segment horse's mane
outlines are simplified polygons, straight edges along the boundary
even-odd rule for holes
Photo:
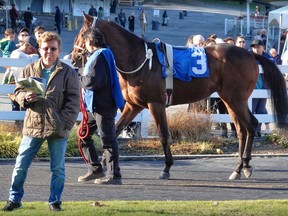
[[[101,20],[101,22],[104,22],[110,25],[114,28],[115,28],[119,31],[123,33],[123,36],[124,34],[126,38],[129,38],[129,40],[135,41],[139,40],[144,42],[148,42],[145,39],[138,36],[133,33],[132,33],[124,28],[118,24],[110,20],[111,21]]]

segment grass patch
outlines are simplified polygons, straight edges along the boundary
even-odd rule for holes
[[[142,216],[175,215],[180,216],[184,215],[203,216],[219,216],[243,216],[241,215],[250,216],[275,215],[280,216],[286,216],[288,209],[288,200],[269,200],[227,201],[121,201],[118,200],[114,201],[102,201],[94,202],[90,201],[82,202],[64,202],[62,206],[64,211],[60,212],[57,212],[57,215],[68,216],[88,215],[123,216],[121,215]],[[47,203],[39,202],[23,202],[24,208],[10,213],[6,212],[0,212],[0,215],[15,215],[28,216],[32,215],[34,216],[39,215],[43,216],[52,214],[49,210]],[[5,204],[4,202],[0,202],[1,206]]]
[[[0,123],[0,158],[16,158],[18,154],[18,148],[21,142],[22,138],[22,131],[18,126],[14,124],[14,122],[7,122],[3,123]],[[77,135],[78,127],[75,125],[72,129],[67,142],[67,146],[66,157],[77,157],[81,156],[79,152],[78,145],[78,137]],[[41,147],[39,151],[36,156],[36,158],[40,158],[49,157],[49,154],[47,142],[45,141]],[[96,149],[100,152],[102,152],[102,149],[99,137],[95,135],[93,138],[96,145]]]

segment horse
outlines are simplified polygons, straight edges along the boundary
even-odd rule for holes
[[[207,58],[208,67],[210,71],[209,77],[203,78],[193,78],[191,82],[184,82],[173,77],[173,87],[172,98],[170,105],[175,105],[191,103],[209,97],[213,92],[217,92],[227,108],[230,116],[236,128],[239,141],[238,158],[238,162],[235,169],[229,177],[230,180],[240,179],[242,171],[246,178],[250,177],[253,171],[252,167],[249,163],[251,159],[252,145],[258,121],[250,111],[248,105],[248,99],[254,88],[259,74],[259,70],[257,62],[261,64],[264,72],[264,78],[270,90],[273,103],[273,114],[280,127],[286,127],[288,107],[286,84],[282,74],[276,65],[266,58],[260,55],[254,54],[244,49],[225,43],[205,47]],[[122,93],[126,103],[119,119],[116,124],[117,137],[121,132],[134,118],[138,113],[144,109],[148,108],[156,124],[160,139],[165,155],[165,164],[164,168],[161,172],[159,179],[169,179],[171,166],[173,165],[173,159],[170,147],[171,140],[167,123],[166,109],[168,92],[166,90],[166,83],[161,72],[163,66],[158,59],[156,55],[156,43],[147,41],[143,38],[131,33],[116,23],[93,17],[83,13],[84,17],[83,25],[75,38],[71,61],[74,66],[80,68],[84,66],[86,57],[85,54],[84,41],[82,36],[83,32],[89,28],[96,28],[100,29],[104,36],[108,45],[114,54]]]

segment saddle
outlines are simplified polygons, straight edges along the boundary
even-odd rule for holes
[[[158,59],[162,66],[162,74],[166,81],[166,91],[167,95],[166,106],[172,105],[173,87],[173,78],[179,79],[184,82],[191,82],[193,78],[202,78],[209,77],[209,72],[206,54],[204,47],[192,47],[188,48],[183,46],[173,46],[169,44],[164,43],[160,41],[160,42],[156,44],[156,47]]]

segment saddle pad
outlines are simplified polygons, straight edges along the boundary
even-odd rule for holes
[[[204,78],[209,77],[209,71],[205,49],[202,47],[193,47],[189,48],[179,47],[173,47],[173,77],[178,79],[182,81],[189,82],[194,78],[192,77],[199,78]],[[167,77],[166,72],[166,67],[164,57],[164,53],[160,51],[159,47],[160,43],[156,43],[156,47],[158,59],[162,66],[162,74],[165,79]]]

